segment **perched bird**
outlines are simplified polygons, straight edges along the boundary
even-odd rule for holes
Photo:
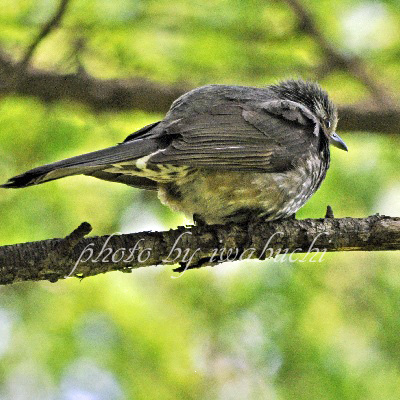
[[[146,126],[126,138],[124,142],[112,147],[70,158],[35,168],[12,178],[2,188],[20,188],[74,175],[81,174],[145,189],[157,190],[161,201],[171,207],[208,224],[245,221],[252,217],[272,220],[291,217],[306,202],[319,187],[325,176],[330,163],[330,144],[347,151],[345,143],[335,132],[337,121],[337,109],[317,83],[298,80],[289,80],[279,84],[261,88],[237,86],[209,85],[192,90],[178,98],[173,104],[163,120]]]

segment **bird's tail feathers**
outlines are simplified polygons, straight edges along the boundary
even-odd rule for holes
[[[90,174],[98,170],[105,169],[108,165],[117,164],[121,162],[137,159],[158,150],[158,142],[154,139],[146,138],[124,143],[111,147],[48,164],[32,169],[24,173],[11,178],[4,184],[0,186],[2,188],[21,188],[42,183],[61,178],[73,175],[84,174]]]

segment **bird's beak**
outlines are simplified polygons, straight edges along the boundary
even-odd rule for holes
[[[347,145],[345,143],[340,137],[341,136],[337,135],[335,132],[331,134],[330,139],[330,143],[334,146],[338,148],[343,150],[348,151]]]

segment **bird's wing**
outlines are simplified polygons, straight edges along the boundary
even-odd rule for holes
[[[145,138],[149,136],[154,136],[154,128],[158,125],[159,125],[161,121],[160,121],[153,123],[149,124],[127,136],[123,142],[124,143],[135,140]]]
[[[319,124],[315,117],[303,106],[298,103],[284,100],[275,100],[256,103],[252,102],[229,101],[216,97],[203,101],[191,103],[179,102],[175,103],[165,120],[147,126],[131,135],[119,145],[41,166],[14,177],[0,187],[9,188],[24,187],[72,175],[81,174],[94,176],[98,178],[150,189],[157,188],[150,177],[132,177],[120,171],[111,173],[109,168],[116,165],[145,158],[147,164],[169,164],[225,170],[279,172],[293,168],[299,159],[303,157],[306,150],[319,145],[320,135],[318,134]]]
[[[166,135],[170,135],[174,138],[165,149],[156,153],[148,159],[148,163],[161,164],[185,165],[196,167],[213,168],[223,170],[246,170],[272,172],[280,172],[293,168],[299,158],[304,157],[304,153],[312,146],[318,147],[319,137],[318,133],[319,125],[317,120],[303,105],[290,101],[274,100],[269,102],[240,104],[234,102],[222,104],[209,108],[208,112],[196,114],[174,120],[164,127]]]

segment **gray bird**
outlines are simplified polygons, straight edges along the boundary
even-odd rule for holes
[[[347,151],[345,143],[335,132],[337,121],[337,109],[317,83],[298,80],[289,80],[279,84],[261,88],[237,86],[209,85],[192,90],[178,98],[173,104],[163,120],[149,125],[128,136],[124,142],[112,147],[74,157],[35,168],[12,178],[2,188],[20,188],[38,184],[68,176],[81,174],[145,189],[157,190],[161,201],[171,207],[208,224],[244,221],[255,218],[272,220],[291,217],[306,202],[319,187],[325,176],[330,163],[330,144]]]

